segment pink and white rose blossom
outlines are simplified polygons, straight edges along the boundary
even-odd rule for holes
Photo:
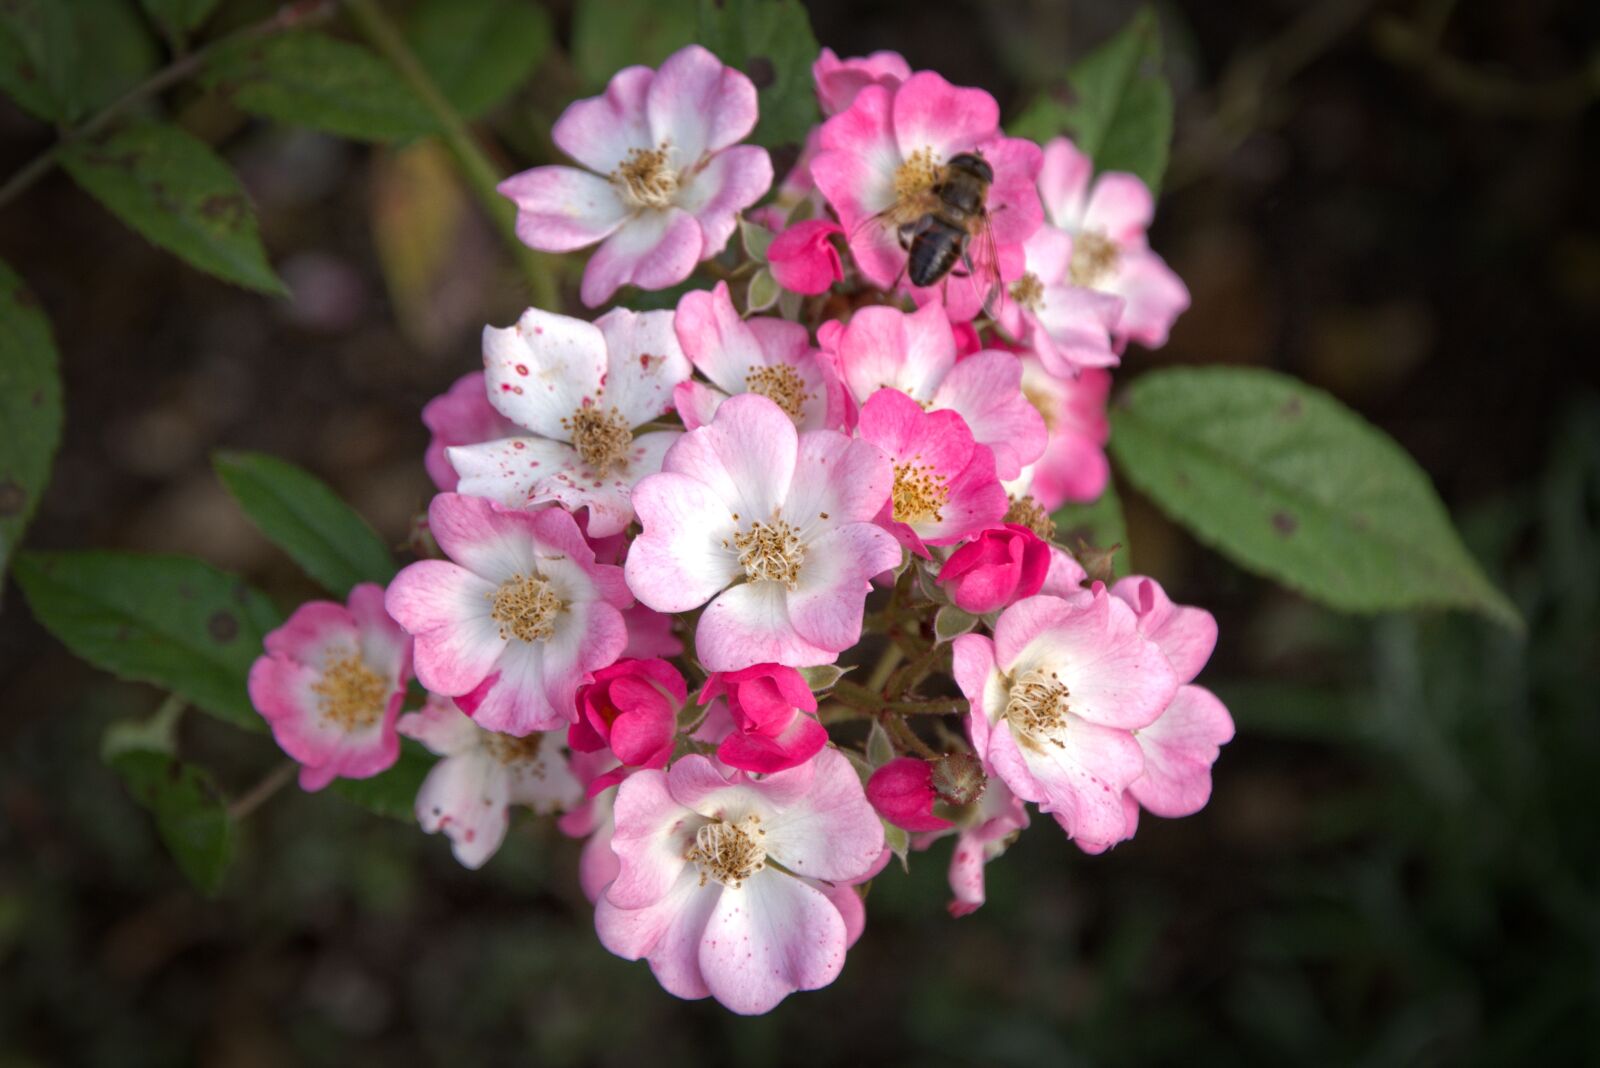
[[[446,457],[447,447],[472,445],[518,435],[520,428],[504,416],[490,403],[485,385],[485,374],[481,371],[474,371],[458,378],[447,392],[430,400],[422,409],[422,420],[431,435],[424,459],[425,468],[438,489],[442,491],[455,491],[459,476]]]
[[[881,525],[910,550],[925,559],[931,559],[927,545],[950,545],[1001,520],[1008,510],[1009,500],[996,475],[992,451],[976,443],[962,416],[946,408],[930,412],[900,390],[888,388],[871,395],[858,416],[858,437],[879,447],[893,463],[894,481],[890,496],[878,518]]]
[[[346,605],[324,601],[303,603],[283,625],[266,635],[264,655],[254,661],[247,680],[251,703],[267,722],[280,748],[300,764],[299,783],[307,791],[321,790],[337,777],[360,779],[373,776],[392,766],[400,753],[396,724],[411,674],[411,640],[385,610],[383,587],[365,582],[352,588]]]
[[[1036,461],[1045,451],[1048,436],[1042,416],[1021,392],[1022,368],[1015,354],[993,350],[980,351],[957,360],[956,335],[941,308],[929,304],[909,315],[889,306],[860,308],[845,327],[830,321],[819,332],[819,344],[833,357],[850,397],[860,405],[884,387],[899,389],[928,410],[950,409],[962,417],[975,440],[993,451],[997,475],[1003,479],[1015,478],[1026,464]]]
[[[1139,632],[1137,617],[1127,604],[1100,587],[1064,598],[1037,596],[1016,603],[1000,614],[991,638],[971,633],[954,641],[954,676],[971,705],[967,728],[974,750],[1021,800],[1037,803],[1086,849],[1094,852],[1125,837],[1124,792],[1143,774],[1144,760],[1134,732],[1153,724],[1174,697],[1179,682],[1160,647]]]
[[[828,742],[828,733],[815,716],[819,704],[805,678],[794,668],[776,664],[761,664],[736,671],[711,673],[697,700],[704,705],[723,697],[734,728],[719,742],[717,758],[732,768],[757,773],[774,773],[808,762]]]
[[[872,522],[889,496],[893,480],[892,465],[878,448],[828,429],[799,433],[787,412],[766,397],[746,393],[724,401],[711,424],[686,433],[667,453],[661,472],[639,482],[632,499],[643,529],[630,549],[625,565],[628,584],[640,601],[661,612],[685,612],[705,604],[694,640],[701,664],[709,671],[734,671],[764,662],[799,667],[827,664],[860,639],[864,602],[872,576],[898,565],[902,552],[892,536]]]
[[[1194,814],[1205,806],[1211,795],[1211,769],[1219,755],[1219,747],[1232,739],[1235,727],[1226,708],[1214,694],[1192,682],[1209,659],[1218,638],[1215,617],[1203,609],[1173,604],[1157,581],[1143,576],[1129,576],[1118,581],[1111,589],[1112,595],[1128,604],[1137,615],[1139,631],[1162,649],[1181,685],[1170,704],[1153,723],[1135,733],[1144,757],[1144,773],[1128,787],[1130,796],[1146,810],[1160,817],[1175,818]]]
[[[631,602],[620,567],[598,564],[571,515],[555,507],[514,511],[480,498],[440,493],[429,506],[430,531],[449,560],[422,560],[405,567],[390,584],[386,600],[389,613],[414,637],[417,677],[430,692],[455,698],[457,705],[487,729],[517,735],[567,726],[576,716],[575,693],[584,676],[615,661],[628,641],[620,610]]]
[[[516,507],[553,501],[570,510],[588,509],[587,533],[595,538],[619,533],[633,520],[630,492],[639,479],[658,470],[663,455],[680,433],[674,430],[635,431],[672,410],[673,390],[692,373],[674,332],[672,311],[636,312],[618,308],[593,323],[529,308],[512,328],[485,328],[483,342],[487,395],[500,414],[533,433],[445,450],[451,466],[461,475],[456,491]]]
[[[1124,311],[1123,297],[1079,285],[1074,274],[1074,239],[1070,234],[1047,224],[1039,228],[1024,244],[1024,272],[1008,285],[1008,299],[997,302],[996,315],[1001,328],[1030,345],[1048,374],[1070,378],[1087,368],[1111,367],[1120,363],[1120,348],[1113,339]]]
[[[510,805],[524,805],[541,815],[572,808],[582,800],[582,787],[570,769],[558,732],[535,733],[520,737],[486,730],[458,709],[450,699],[430,694],[422,709],[400,717],[398,732],[418,741],[440,757],[424,781],[415,801],[416,816],[425,833],[446,833],[457,861],[469,869],[478,869],[498,850],[508,830]]]
[[[619,872],[596,907],[596,926],[601,942],[615,954],[630,960],[646,959],[665,990],[684,999],[711,997],[742,1015],[767,1012],[792,992],[824,987],[836,978],[862,919],[861,899],[852,886],[876,871],[884,850],[883,826],[867,801],[854,769],[842,754],[826,748],[807,764],[756,779],[742,772],[725,773],[704,756],[690,754],[663,771],[639,771],[618,788],[611,846],[619,861]]]
[[[921,71],[892,86],[873,84],[860,88],[847,109],[825,121],[821,134],[821,150],[810,163],[811,175],[845,227],[853,255],[863,275],[879,287],[890,288],[900,280],[908,258],[900,237],[900,228],[912,224],[926,212],[928,196],[947,162],[960,153],[980,152],[994,173],[985,204],[1003,281],[1010,282],[1020,270],[1022,245],[1043,221],[1036,183],[1042,159],[1039,146],[1029,141],[1003,136],[999,128],[999,108],[994,98],[983,90],[954,87],[937,73]],[[976,277],[970,282],[911,290],[919,302],[949,303],[952,319],[971,319],[986,298]],[[981,261],[985,243],[973,243],[969,253]],[[977,275],[987,272],[984,262],[979,262]]]
[[[1112,332],[1120,345],[1132,340],[1152,349],[1164,345],[1173,322],[1190,304],[1189,290],[1159,255],[1149,248],[1146,233],[1153,217],[1154,201],[1147,186],[1133,174],[1109,171],[1093,179],[1093,163],[1067,138],[1056,138],[1045,146],[1038,188],[1049,226],[1070,236],[1066,278],[1070,285],[1120,299],[1123,307]],[[1046,366],[1057,372],[1046,357]]]
[[[758,201],[771,185],[774,172],[766,149],[739,143],[755,128],[758,94],[748,78],[696,44],[668,56],[658,71],[635,65],[615,74],[603,96],[576,101],[568,107],[552,129],[553,142],[586,169],[563,166],[538,167],[504,180],[498,190],[517,204],[516,233],[528,246],[562,253],[602,242],[585,268],[580,295],[589,308],[605,303],[622,284],[662,290],[688,278],[697,263],[721,253],[737,225],[737,213]]]
[[[1092,502],[1101,496],[1109,480],[1109,463],[1104,449],[1110,433],[1106,409],[1112,378],[1107,370],[1089,368],[1074,376],[1057,377],[1048,373],[1036,354],[1021,354],[1023,393],[1042,415],[1050,437],[1043,455],[1031,467],[1031,477],[1026,491],[1049,513],[1070,502]]]
[[[911,77],[911,68],[906,59],[897,52],[881,50],[866,56],[841,58],[829,48],[824,48],[811,68],[819,104],[823,115],[829,117],[848,109],[862,89],[869,85],[878,85],[891,90]]]
[[[711,422],[722,402],[732,395],[755,393],[774,401],[802,430],[839,429],[845,420],[843,387],[829,362],[811,345],[805,326],[772,316],[744,318],[734,308],[726,282],[719,282],[711,291],[691,291],[680,300],[674,321],[678,342],[693,366],[709,379],[709,384],[690,379],[675,386],[675,405],[686,427],[692,430]]]

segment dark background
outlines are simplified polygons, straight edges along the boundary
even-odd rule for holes
[[[1458,616],[1341,617],[1240,572],[1130,498],[1133,559],[1179,598],[1216,611],[1223,637],[1206,676],[1239,720],[1207,811],[1184,821],[1145,820],[1135,841],[1090,859],[1040,821],[990,873],[991,904],[959,922],[944,916],[946,844],[873,885],[868,930],[836,984],[752,1021],[660,993],[645,967],[613,959],[597,943],[575,876],[576,845],[528,819],[482,873],[456,867],[445,843],[327,797],[285,791],[249,820],[225,891],[210,902],[192,892],[96,751],[106,723],[155,708],[155,691],[113,681],[73,659],[33,623],[13,586],[0,621],[0,1065],[960,1063],[1600,1063],[1600,535],[1600,401],[1593,389],[1600,299],[1595,91],[1570,79],[1599,56],[1600,8],[1579,2],[1241,2],[1160,7],[1178,110],[1177,145],[1153,240],[1191,287],[1195,303],[1161,353],[1130,352],[1121,381],[1157,364],[1221,362],[1274,366],[1330,390],[1397,438],[1432,475],[1477,556],[1530,620],[1526,640]],[[212,448],[262,448],[301,463],[330,481],[398,545],[429,494],[418,408],[476,362],[477,329],[513,319],[524,299],[497,242],[430,151],[379,151],[242,119],[221,103],[180,91],[171,105],[235,162],[257,202],[267,248],[298,296],[277,302],[226,287],[151,249],[58,175],[0,214],[0,252],[35,288],[54,322],[65,369],[67,437],[29,543],[192,553],[244,573],[288,606],[315,592],[243,519],[209,472]],[[902,3],[809,2],[818,39],[846,56],[884,47],[998,96],[1010,115],[1132,13],[1127,3]],[[533,161],[548,122],[578,89],[558,56],[492,122],[507,170]],[[182,745],[239,793],[276,762],[269,745],[190,714]],[[48,146],[50,131],[0,104],[0,174]],[[1403,30],[1441,20],[1437,42],[1408,50]]]

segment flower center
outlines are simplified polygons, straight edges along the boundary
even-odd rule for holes
[[[535,764],[541,749],[544,735],[536,732],[523,737],[500,733],[490,732],[484,743],[492,757],[503,765]],[[536,778],[543,778],[544,773],[542,767],[533,768]]]
[[[1025,494],[1019,497],[1011,497],[1009,508],[1002,522],[1024,526],[1046,541],[1052,540],[1056,532],[1056,526],[1048,511],[1031,495]]]
[[[769,522],[754,522],[748,531],[734,533],[733,544],[739,553],[739,561],[750,581],[781,581],[791,592],[797,588],[800,570],[805,554],[805,548],[792,528],[782,519],[774,519]]]
[[[1024,308],[1036,312],[1041,308],[1043,297],[1043,286],[1039,278],[1031,272],[1027,272],[1010,286],[1011,296]]]
[[[350,653],[331,661],[324,669],[321,678],[311,687],[319,701],[319,709],[323,717],[346,731],[351,731],[371,726],[383,716],[390,690],[382,677],[370,669],[358,653]]]
[[[891,498],[893,520],[904,523],[941,522],[943,517],[940,510],[949,498],[948,480],[945,476],[924,465],[907,463],[894,465],[894,480]]]
[[[696,833],[695,844],[685,858],[698,864],[701,873],[700,885],[705,886],[708,876],[736,890],[744,881],[765,867],[766,852],[757,839],[766,833],[759,828],[760,816],[751,813],[743,822],[748,826],[743,827],[721,820],[705,824]]]
[[[1073,252],[1070,267],[1070,278],[1074,285],[1091,288],[1115,271],[1119,261],[1120,253],[1118,246],[1100,232],[1090,231],[1074,235]]]
[[[894,190],[897,202],[902,203],[918,199],[938,182],[941,170],[931,149],[924,147],[916,150],[897,168],[894,179]]]
[[[1054,395],[1041,388],[1024,381],[1021,388],[1025,398],[1040,414],[1049,432],[1054,432],[1059,418]]]
[[[573,445],[583,462],[602,477],[608,475],[613,467],[623,465],[633,441],[632,431],[624,417],[614,408],[581,407],[561,422],[562,426],[569,431]]]
[[[784,364],[761,367],[752,366],[746,374],[746,387],[750,392],[759,394],[773,401],[793,419],[798,420],[802,417],[803,403],[811,397],[805,390],[803,381],[793,367]]]
[[[1046,742],[1063,748],[1069,710],[1067,687],[1060,682],[1055,674],[1032,668],[1011,687],[1004,714],[1013,727],[1022,734],[1024,741]]]
[[[631,149],[628,156],[610,176],[614,184],[618,185],[626,202],[634,208],[664,209],[671,206],[679,187],[679,178],[668,162],[667,142],[663,142],[659,149]]]
[[[518,574],[502,584],[492,595],[491,618],[499,624],[499,633],[502,640],[518,639],[525,642],[548,639],[553,635],[556,617],[565,607],[543,578],[536,575],[524,575]]]

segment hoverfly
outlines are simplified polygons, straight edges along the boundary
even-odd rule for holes
[[[863,222],[862,226],[873,223],[895,227],[899,244],[908,254],[901,273],[915,287],[930,287],[952,276],[971,278],[987,311],[996,295],[1002,292],[999,260],[991,228],[987,197],[994,177],[992,168],[979,152],[962,152],[937,169],[928,187],[900,200]],[[954,272],[959,263],[964,273]]]

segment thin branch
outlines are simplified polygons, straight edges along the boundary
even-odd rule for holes
[[[402,33],[376,0],[346,0],[347,9],[368,40],[395,68],[440,125],[442,138],[457,160],[467,184],[496,225],[531,288],[534,305],[551,310],[559,308],[560,296],[550,258],[525,246],[515,234],[515,206],[496,190],[501,177],[467,126],[411,50]]]
[[[1437,26],[1413,27],[1394,17],[1377,21],[1373,31],[1374,46],[1380,55],[1397,66],[1413,71],[1437,94],[1478,113],[1517,118],[1557,118],[1579,112],[1600,97],[1600,49],[1591,54],[1585,66],[1569,75],[1542,82],[1524,82],[1478,68],[1443,52],[1439,47]]]
[[[182,82],[197,73],[220,50],[242,42],[265,38],[323,17],[336,6],[336,0],[304,0],[281,7],[271,18],[219,38],[175,61],[111,103],[82,125],[64,132],[56,143],[11,176],[0,188],[0,209],[5,206],[50,173],[57,164],[64,149],[77,142],[95,137],[131,108]]]
[[[228,806],[228,815],[231,820],[237,822],[247,817],[274,795],[291,780],[299,767],[295,761],[287,760],[278,765],[257,783]]]

